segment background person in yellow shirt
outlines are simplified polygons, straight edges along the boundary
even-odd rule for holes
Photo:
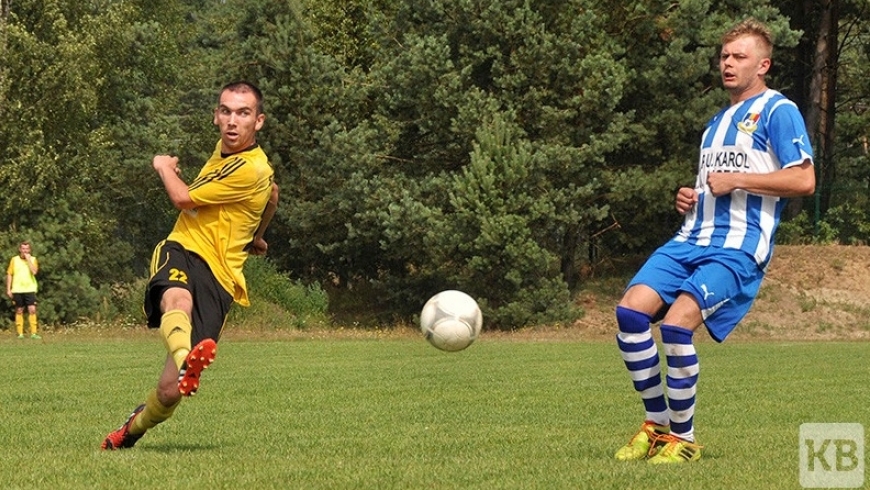
[[[31,338],[36,339],[42,338],[37,334],[37,320],[36,295],[38,288],[36,277],[39,269],[37,258],[31,255],[31,244],[27,241],[22,241],[19,246],[19,253],[11,259],[7,269],[6,283],[7,296],[13,300],[15,307],[15,321],[18,338],[24,339],[24,311],[27,307]]]

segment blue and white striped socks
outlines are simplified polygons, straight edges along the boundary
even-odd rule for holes
[[[661,325],[662,341],[668,364],[666,380],[668,391],[669,416],[671,423],[671,433],[685,440],[694,442],[693,427],[693,419],[695,408],[696,387],[699,373],[699,363],[695,348],[692,342],[693,331],[669,325]]]
[[[616,313],[619,330],[617,341],[622,357],[629,372],[635,388],[640,394],[646,411],[646,420],[651,421],[658,425],[665,426],[669,425],[668,409],[663,390],[658,351],[650,329],[650,316],[621,306],[617,306]]]
[[[662,426],[670,425],[671,434],[694,443],[693,422],[695,407],[696,388],[699,372],[699,362],[693,342],[693,331],[670,325],[661,325],[662,342],[667,362],[666,384],[668,395],[664,395],[658,350],[650,328],[650,315],[617,305],[616,315],[619,328],[617,343],[636,390],[640,393],[646,413],[646,419]]]

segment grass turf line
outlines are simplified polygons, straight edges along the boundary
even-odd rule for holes
[[[346,489],[478,488],[482,489],[623,488],[799,488],[798,429],[803,422],[870,422],[864,395],[870,357],[866,343],[699,344],[701,366],[696,433],[705,448],[701,462],[677,467],[650,467],[643,462],[617,463],[612,455],[640,425],[641,408],[615,347],[612,343],[489,341],[484,337],[464,352],[443,354],[419,339],[267,341],[222,341],[217,361],[204,374],[200,393],[182,403],[173,419],[151,431],[131,450],[103,453],[98,447],[104,436],[119,425],[155,383],[164,354],[157,337],[122,340],[49,339],[44,343],[0,340],[0,368],[4,373],[0,438],[6,450],[0,461],[0,479],[6,488],[156,488],[169,481],[172,486],[216,489],[263,488]]]

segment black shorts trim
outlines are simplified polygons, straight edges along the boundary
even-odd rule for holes
[[[29,306],[35,306],[37,303],[36,296],[36,292],[29,292],[27,293],[13,293],[12,298],[14,304],[16,308],[21,308]]]
[[[164,292],[169,288],[178,287],[188,290],[193,298],[191,345],[195,345],[206,338],[218,341],[233,301],[233,296],[219,284],[207,263],[198,255],[185,249],[178,242],[162,241],[155,249],[152,259],[151,267],[152,273],[145,296],[144,308],[149,328],[159,328],[161,319],[163,313],[160,309],[160,301]]]

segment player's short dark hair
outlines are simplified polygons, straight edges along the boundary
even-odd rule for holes
[[[226,91],[243,93],[247,92],[254,93],[257,103],[256,109],[258,114],[264,113],[264,104],[262,91],[254,84],[250,82],[242,80],[227,83],[220,91],[218,98],[218,103],[220,100],[220,94]]]

